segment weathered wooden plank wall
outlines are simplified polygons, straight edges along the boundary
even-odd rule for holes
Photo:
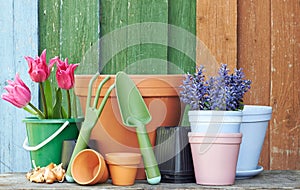
[[[300,150],[299,146],[300,138],[300,104],[299,75],[300,37],[300,4],[299,0],[290,0],[284,1],[280,0],[268,1],[253,0],[249,1],[239,0],[197,0],[197,37],[205,43],[219,62],[227,63],[232,67],[238,66],[244,68],[246,76],[253,81],[252,88],[245,98],[245,103],[249,104],[270,105],[273,107],[273,115],[262,152],[260,163],[266,169],[300,169]]]
[[[38,9],[39,15],[39,53],[44,49],[47,49],[47,59],[51,58],[55,56],[59,56],[63,59],[68,58],[70,63],[81,63],[81,66],[75,71],[88,74],[94,74],[98,69],[99,48],[97,43],[98,41],[100,31],[99,26],[99,0],[92,0],[83,2],[79,0],[40,0]]]
[[[190,59],[181,52],[173,48],[167,46],[171,40],[177,41],[178,34],[175,31],[168,28],[168,23],[185,29],[195,35],[195,0],[190,1],[170,0],[145,0],[141,1],[135,0],[127,0],[123,1],[113,0],[104,0],[100,2],[100,10],[101,14],[100,18],[101,38],[105,38],[109,36],[110,40],[101,47],[100,57],[100,72],[106,74],[114,74],[120,70],[124,70],[130,74],[162,74],[177,73],[181,70],[188,71],[194,69],[194,60]],[[188,41],[181,40],[184,42],[179,45],[183,48],[191,46]],[[154,40],[152,33],[157,33],[156,38],[163,39],[158,42]],[[146,23],[150,23],[147,25],[139,25],[139,23]],[[121,48],[119,53],[114,51]],[[129,27],[124,29],[125,25]],[[133,45],[132,42],[138,42]],[[160,23],[159,27],[156,26]]]
[[[252,89],[245,99],[246,104],[271,105],[274,110],[260,162],[267,169],[300,169],[300,156],[299,143],[300,133],[299,122],[300,118],[299,77],[299,47],[300,35],[299,31],[300,5],[299,0],[270,0],[266,1],[254,0],[249,1],[239,0],[197,0],[197,22],[196,29],[197,37],[207,45],[218,62],[228,63],[231,69],[237,66],[243,67],[247,77],[253,81]],[[102,0],[100,5],[98,0],[89,1],[82,4],[79,0],[74,1],[66,0],[15,1],[11,0],[0,0],[2,7],[0,14],[0,42],[0,54],[1,65],[0,78],[1,94],[6,79],[14,77],[15,72],[19,71],[33,91],[33,100],[37,101],[37,89],[35,85],[30,83],[30,79],[26,77],[27,65],[24,61],[23,56],[28,55],[34,56],[44,48],[48,49],[48,58],[57,55],[70,58],[74,62],[81,62],[82,66],[78,69],[80,73],[91,74],[98,70],[99,47],[97,43],[100,33],[99,22],[103,22],[106,27],[101,29],[101,35],[108,33],[114,29],[122,26],[123,21],[132,24],[141,21],[153,21],[149,18],[141,18],[144,11],[140,1],[128,0],[122,3]],[[0,116],[4,127],[0,127],[0,172],[28,170],[30,163],[24,160],[29,160],[28,153],[23,150],[21,146],[25,133],[25,127],[20,121],[27,114],[0,100]],[[127,55],[131,55],[132,59],[126,61],[127,65],[133,62],[136,56],[140,56],[141,46],[137,46],[126,50]],[[180,7],[169,9],[166,16],[155,17],[152,9],[148,9],[153,17],[154,21],[175,15],[177,11],[181,11]],[[100,6],[108,6],[113,2],[114,8],[105,12],[100,21]],[[159,9],[177,1],[175,0],[156,1],[164,4],[153,6]],[[170,23],[179,25],[183,22],[179,17],[174,20],[169,20]],[[131,8],[115,15],[123,6],[128,7],[129,3]],[[39,26],[40,46],[37,45],[37,24]],[[136,60],[142,60],[152,56],[153,52],[145,57],[141,57]],[[150,7],[154,1],[149,0],[146,4]],[[109,17],[114,16],[119,18],[110,21]],[[39,10],[39,25],[37,21],[37,10]],[[193,15],[181,12],[177,15]],[[73,10],[73,6],[77,7],[78,11]],[[192,6],[184,10],[192,10]],[[90,48],[97,51],[89,51]],[[177,60],[176,55],[172,59]]]
[[[279,169],[283,168],[288,169],[300,169],[300,87],[299,89],[300,81],[300,0],[288,0],[284,1],[278,0],[272,0],[271,3],[271,85],[270,104],[274,109],[273,115],[274,114],[270,129],[270,169]]]
[[[156,44],[146,44],[141,41],[141,34],[145,40],[150,40],[150,35],[146,35],[143,33],[149,29],[139,26],[139,23],[148,22],[157,22],[166,24],[164,31],[161,31],[161,35],[168,39],[167,29],[168,17],[168,0],[143,0],[145,1],[127,0],[120,1],[116,0],[106,0],[100,1],[101,13],[101,19],[100,23],[101,29],[101,37],[103,38],[109,33],[111,46],[105,46],[106,48],[102,48],[100,53],[103,57],[116,51],[117,48],[123,50],[116,55],[112,55],[110,60],[107,63],[104,58],[100,60],[100,73],[113,74],[121,70],[126,70],[127,73],[136,74],[152,74],[156,73],[167,74],[167,64],[156,64],[157,59],[163,60],[167,60],[167,46]],[[133,46],[129,46],[133,40],[136,41],[138,37],[139,43]],[[114,39],[122,39],[123,43],[115,43]],[[130,25],[128,29],[120,30],[123,27]],[[122,45],[123,47],[118,47]],[[110,32],[114,31],[114,33]]]
[[[238,45],[238,61],[240,66],[245,68],[246,75],[252,79],[253,83],[251,91],[249,95],[245,100],[249,103],[254,104],[271,105],[273,108],[273,115],[266,138],[261,159],[261,164],[268,169],[300,169],[300,150],[299,146],[300,134],[300,104],[299,100],[300,92],[298,87],[300,79],[299,76],[300,37],[299,33],[300,25],[300,2],[296,0],[280,1],[282,0],[272,1],[245,1],[239,0]]]
[[[245,101],[252,104],[265,105],[270,105],[271,74],[271,36],[270,38],[271,30],[271,19],[270,8],[271,4],[270,1],[263,1],[259,0],[251,1],[244,1],[240,0],[238,4],[238,65],[243,68],[247,77],[251,78],[252,82],[252,88],[246,96]],[[270,167],[269,163],[270,157],[270,143],[269,132],[266,135],[264,146],[262,152],[260,161],[264,168],[269,169]]]
[[[178,70],[185,72],[192,72],[195,68],[195,64],[196,52],[195,54],[196,41],[192,44],[190,44],[190,41],[185,39],[181,39],[182,37],[181,35],[178,35],[178,31],[174,32],[171,27],[168,32],[168,36],[169,43],[176,44],[177,49],[169,46],[168,49],[168,61],[169,63],[168,74],[176,74],[180,73]],[[192,0],[186,1],[182,4],[182,0],[168,0],[168,24],[171,25],[181,28],[189,32],[192,36],[196,35],[196,0]],[[191,58],[184,54],[191,51],[192,58]],[[188,38],[184,35],[183,38]],[[176,43],[176,41],[179,42],[181,43]],[[195,48],[190,48],[193,47]]]
[[[236,67],[237,63],[237,0],[197,0],[197,37],[206,45],[218,62],[226,63],[231,70]],[[217,70],[212,71],[212,69],[218,69],[218,67],[209,67],[207,72],[210,72],[210,76],[214,72]],[[199,62],[199,54],[197,54],[197,62]]]
[[[1,7],[0,16],[0,62],[1,67],[0,72],[0,95],[4,92],[3,88],[6,84],[7,79],[13,80],[17,71],[18,72],[23,81],[28,85],[31,90],[32,96],[32,103],[37,105],[38,95],[36,84],[32,83],[27,73],[28,67],[24,57],[26,55],[34,56],[37,55],[38,45],[38,37],[37,6],[38,0],[32,0],[17,1],[11,0],[0,0]],[[26,135],[26,131],[24,123],[22,123],[22,119],[29,115],[25,111],[16,108],[6,101],[0,100],[0,119],[1,123],[0,130],[0,173],[16,171],[27,171],[31,168],[30,164],[29,153],[22,148],[22,144]]]

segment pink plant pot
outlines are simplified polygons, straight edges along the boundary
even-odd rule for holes
[[[235,180],[237,162],[242,135],[241,133],[221,133],[213,135],[208,135],[204,133],[197,133],[191,132],[188,134],[189,138],[189,144],[190,142],[194,167],[196,182],[197,184],[206,185],[230,185],[234,184]]]

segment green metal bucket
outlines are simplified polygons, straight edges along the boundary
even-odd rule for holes
[[[68,140],[75,140],[77,139],[83,118],[73,119],[43,119],[31,118],[27,118],[22,121],[26,124],[27,136],[23,144],[24,149],[29,150],[33,168],[34,165],[42,167],[46,166],[52,162],[56,164],[60,164],[62,155],[62,147],[63,141]]]

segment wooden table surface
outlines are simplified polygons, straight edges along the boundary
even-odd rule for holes
[[[259,175],[249,179],[236,180],[234,185],[230,186],[206,186],[198,185],[195,183],[184,183],[180,184],[168,183],[161,183],[158,185],[148,185],[145,180],[136,180],[135,185],[126,187],[120,186],[116,186],[112,185],[110,180],[103,184],[99,184],[92,186],[81,186],[75,183],[71,183],[63,182],[65,183],[44,184],[30,183],[25,177],[25,173],[8,173],[0,174],[0,189],[61,189],[300,189],[300,170],[275,170],[271,171],[264,171]]]

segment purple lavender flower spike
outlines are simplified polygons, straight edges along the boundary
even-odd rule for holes
[[[250,89],[251,81],[243,79],[245,76],[242,69],[235,69],[234,73],[230,75],[226,64],[222,64],[216,77],[210,77],[206,82],[204,72],[204,67],[202,66],[198,67],[196,73],[192,74],[187,74],[183,81],[183,85],[181,85],[180,98],[182,102],[191,106],[191,110],[239,110],[243,109],[243,97],[246,92]]]

